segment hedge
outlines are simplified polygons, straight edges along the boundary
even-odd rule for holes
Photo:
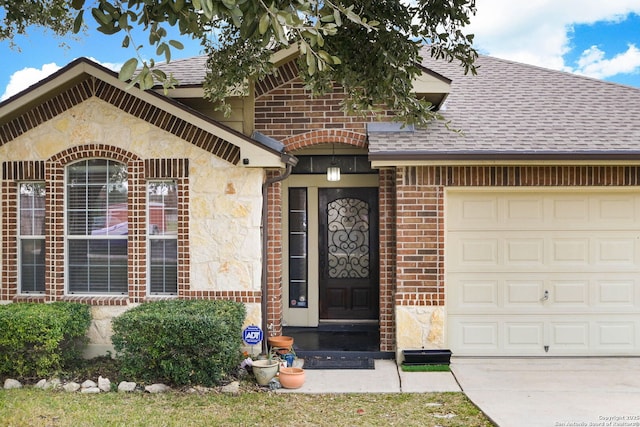
[[[240,361],[242,340],[241,329],[246,313],[244,305],[236,302],[219,300],[212,301],[200,300],[170,300],[144,303],[124,313],[113,320],[113,330],[112,341],[124,375],[143,382],[164,382],[176,385],[197,385],[212,386],[218,384],[237,368]]]
[[[49,376],[62,370],[80,358],[88,340],[86,336],[91,320],[90,307],[83,304],[67,302],[55,302],[50,304],[34,303],[14,303],[0,306],[0,375],[14,375],[19,377],[40,376]]]

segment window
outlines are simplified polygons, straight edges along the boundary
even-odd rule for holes
[[[41,182],[23,182],[18,185],[19,196],[18,200],[19,208],[19,232],[18,236],[19,250],[19,275],[20,293],[44,293],[45,287],[45,184]]]
[[[127,173],[126,165],[106,159],[90,159],[71,164],[66,169],[65,187],[66,209],[67,289],[70,294],[127,294],[128,290],[127,270],[128,232],[128,206]]]
[[[163,294],[177,294],[177,233],[178,211],[177,182],[173,181],[149,181],[147,187],[147,226],[148,248],[148,267],[149,293],[154,295]]]
[[[307,253],[308,240],[307,217],[307,195],[306,188],[289,188],[289,307],[293,307],[304,308],[308,307],[308,277],[307,266],[308,258]]]

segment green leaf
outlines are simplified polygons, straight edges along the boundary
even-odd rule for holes
[[[235,0],[222,0],[223,5],[229,9],[231,10],[235,8],[236,8],[237,5]]]
[[[131,58],[125,62],[120,70],[118,78],[122,81],[127,81],[132,78],[138,66],[138,59],[134,58]]]
[[[260,19],[259,24],[259,30],[260,34],[265,34],[269,26],[271,19],[269,14],[265,13]]]
[[[94,18],[99,23],[106,25],[112,22],[111,18],[103,13],[102,10],[101,10],[97,8],[93,8],[92,10],[92,14]]]
[[[180,42],[176,40],[169,40],[169,44],[176,49],[180,50],[184,49],[184,45]]]
[[[122,45],[123,48],[128,48],[130,43],[130,39],[129,35],[126,35],[123,40]]]
[[[149,72],[148,71],[141,82],[141,87],[144,91],[145,90],[153,88],[155,81],[153,77],[153,74]]]
[[[83,16],[84,10],[80,10],[74,21],[73,28],[73,33],[75,34],[79,33],[80,30],[83,22]]]
[[[71,3],[72,8],[76,9],[74,10],[79,10],[83,8],[85,1],[86,0],[72,0]]]
[[[340,26],[342,25],[342,21],[340,12],[338,10],[334,10],[334,18],[336,25]]]

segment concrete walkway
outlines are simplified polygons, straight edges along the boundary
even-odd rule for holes
[[[333,393],[391,393],[460,392],[461,390],[451,372],[403,372],[394,360],[375,360],[375,369],[371,370],[305,370],[305,384],[300,389],[279,389],[278,392],[289,393],[310,393],[314,394]]]
[[[640,426],[640,358],[454,358],[451,363],[452,372],[431,372],[427,373],[405,372],[392,360],[375,360],[375,370],[305,370],[306,380],[302,387],[294,390],[280,389],[282,393],[398,393],[463,392],[490,418],[500,427]]]
[[[499,426],[538,427],[583,426],[640,426],[640,358],[520,358],[498,359],[453,358],[451,367],[465,394]]]

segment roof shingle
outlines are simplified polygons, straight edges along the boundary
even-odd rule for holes
[[[451,92],[441,111],[452,127],[462,132],[458,133],[446,129],[443,122],[435,122],[426,128],[411,132],[369,132],[370,151],[373,158],[403,153],[456,157],[462,154],[515,154],[536,153],[559,154],[640,152],[640,89],[481,55],[477,60],[478,72],[476,76],[466,75],[458,64],[434,60],[425,48],[423,66],[452,79]]]

